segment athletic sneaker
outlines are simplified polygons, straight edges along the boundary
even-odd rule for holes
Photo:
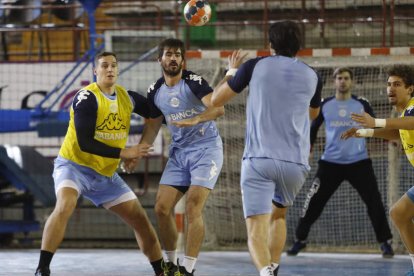
[[[178,273],[175,273],[174,276],[194,276],[194,271],[195,271],[194,269],[191,273],[186,271],[185,267],[183,266],[179,266],[179,270]]]
[[[275,269],[273,271],[273,276],[277,276],[278,274],[278,272],[280,265]]]
[[[383,258],[393,258],[394,254],[394,252],[392,248],[390,243],[389,242],[385,242],[383,243],[382,243],[380,247],[381,249]]]
[[[290,256],[296,256],[300,251],[306,247],[306,242],[302,241],[295,241],[295,242],[291,248],[287,251],[287,255]]]
[[[163,261],[162,268],[164,272],[160,275],[165,276],[175,276],[178,270],[178,266],[176,265],[172,262],[168,262],[164,263]]]
[[[50,276],[50,269],[48,268],[38,268],[35,273],[35,276]]]
[[[274,271],[272,266],[268,266],[266,267],[261,270],[260,271],[260,275],[270,276],[274,276]]]

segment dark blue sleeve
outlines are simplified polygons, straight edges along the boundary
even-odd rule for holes
[[[229,86],[233,91],[237,93],[241,93],[245,87],[247,87],[251,79],[254,68],[258,61],[262,59],[264,57],[259,57],[257,58],[251,59],[242,64],[238,69],[236,75],[228,80],[227,82]]]
[[[149,108],[149,117],[152,118],[157,118],[162,115],[163,115],[162,111],[155,105],[155,96],[161,86],[163,82],[163,79],[161,78],[156,82],[151,85],[148,89],[147,93],[147,100]]]
[[[310,132],[310,142],[312,146],[315,142],[317,137],[317,133],[320,127],[324,121],[323,110],[323,106],[325,102],[322,99],[321,104],[321,109],[316,119],[312,121]]]
[[[310,107],[315,108],[320,107],[321,105],[321,96],[323,84],[322,79],[319,73],[316,73],[317,75],[318,80],[316,90],[314,95],[311,100],[310,105]]]
[[[121,149],[109,146],[101,142],[94,139],[96,124],[98,107],[96,97],[92,92],[84,90],[80,90],[75,96],[72,105],[74,112],[74,121],[77,138],[79,146],[82,151],[101,156],[105,157],[114,158],[119,158]]]
[[[150,116],[150,109],[147,98],[136,92],[132,91],[128,91],[128,93],[134,103],[134,107],[133,112],[145,118],[149,118]]]
[[[404,113],[404,116],[414,116],[414,106],[411,106],[407,108]]]
[[[362,97],[357,97],[357,99],[363,106],[365,112],[369,114],[373,117],[376,117],[374,112],[369,102],[366,98]]]
[[[213,92],[213,89],[204,78],[190,71],[183,71],[183,77],[185,80],[190,89],[197,98],[201,100],[204,97],[209,94]]]

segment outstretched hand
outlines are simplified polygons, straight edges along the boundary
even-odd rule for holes
[[[138,144],[129,148],[122,149],[120,153],[120,158],[123,159],[127,159],[140,158],[144,157],[149,156],[150,153],[154,151],[153,145],[145,144]]]
[[[196,116],[194,117],[178,121],[175,121],[171,123],[177,127],[188,127],[197,125],[200,121],[198,116]]]
[[[361,137],[359,136],[358,136],[357,132],[358,128],[351,128],[345,131],[341,134],[341,139],[345,140],[349,138],[356,137]]]
[[[243,62],[245,58],[248,54],[246,51],[245,53],[240,49],[236,50],[234,50],[231,55],[228,56],[228,68],[234,68],[236,69],[240,67],[240,66]]]
[[[375,119],[369,114],[365,112],[361,113],[363,114],[353,113],[351,113],[351,119],[356,122],[360,125],[365,128],[374,128],[375,126]]]
[[[120,168],[123,171],[121,172],[127,173],[129,174],[133,172],[133,171],[137,165],[139,160],[139,158],[133,158],[131,159],[125,159],[121,161]]]

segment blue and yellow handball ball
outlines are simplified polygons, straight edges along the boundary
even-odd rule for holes
[[[183,13],[184,13],[184,17],[188,24],[192,26],[202,26],[204,25],[210,20],[211,16],[211,7],[208,1],[200,0],[191,0],[189,1],[188,1],[184,8]]]

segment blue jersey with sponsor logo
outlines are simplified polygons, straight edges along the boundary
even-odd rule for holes
[[[172,135],[172,140],[171,147],[183,148],[196,147],[200,147],[221,146],[221,139],[218,130],[214,121],[209,121],[203,122],[191,127],[187,127],[179,128],[170,123],[173,122],[191,118],[200,114],[205,111],[207,107],[202,103],[201,99],[213,91],[207,82],[200,76],[190,71],[183,70],[182,75],[182,79],[175,85],[171,87],[167,86],[163,77],[149,87],[148,92],[148,99],[151,109],[151,117],[154,118],[164,115],[168,127]]]
[[[310,129],[309,106],[319,107],[322,84],[318,75],[312,68],[295,58],[276,55],[252,59],[241,65],[235,76],[228,81],[228,85],[238,94],[249,84],[249,93],[246,110],[247,118],[244,157],[264,157],[302,164],[308,167],[308,160],[310,149],[309,133]]]
[[[359,127],[358,124],[351,119],[351,113],[357,113],[361,114],[364,111],[375,117],[372,109],[368,102],[365,98],[352,95],[350,99],[346,100],[338,100],[333,96],[323,100],[321,107],[321,111],[319,115],[312,124],[311,131],[311,144],[315,141],[318,129],[323,122],[325,123],[325,130],[326,138],[325,149],[321,159],[329,162],[341,164],[348,164],[357,162],[368,158],[365,139],[361,138],[356,138],[344,140],[340,139],[342,133],[352,127]]]

